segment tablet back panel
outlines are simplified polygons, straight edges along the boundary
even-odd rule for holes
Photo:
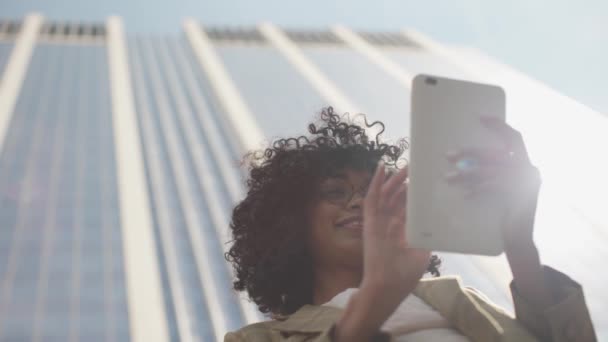
[[[459,185],[448,185],[443,176],[452,169],[445,156],[446,152],[468,147],[494,147],[505,146],[500,140],[479,122],[479,115],[495,116],[505,121],[505,93],[500,87],[427,75],[419,75],[414,79],[412,91],[411,126],[410,132],[411,144],[409,170],[410,181],[408,190],[407,217],[407,237],[410,245],[434,250],[489,255],[498,255],[504,250],[500,231],[500,221],[505,213],[506,201],[498,196],[489,194],[482,194],[469,198],[465,197],[466,188]]]

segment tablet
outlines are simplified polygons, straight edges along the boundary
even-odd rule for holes
[[[479,194],[469,198],[465,195],[467,191],[461,184],[448,184],[444,177],[454,167],[446,160],[446,152],[453,151],[468,147],[499,147],[503,145],[497,137],[479,122],[480,115],[493,116],[505,121],[505,94],[501,87],[429,75],[419,75],[414,78],[411,96],[411,110],[409,180],[407,206],[407,237],[409,245],[431,250],[486,255],[499,255],[503,250],[503,242],[501,236],[500,223],[506,211],[506,200],[495,194],[487,193]]]

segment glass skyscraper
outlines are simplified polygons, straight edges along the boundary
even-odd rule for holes
[[[583,154],[592,154],[608,146],[608,126],[604,117],[470,47],[444,45],[416,31],[384,32],[360,32],[340,25],[323,30],[281,29],[268,22],[254,27],[208,27],[186,18],[181,35],[132,35],[125,31],[120,18],[114,16],[102,23],[69,23],[48,21],[35,13],[21,20],[0,20],[0,341],[222,341],[224,333],[266,318],[242,295],[231,290],[232,271],[223,258],[229,242],[228,224],[232,207],[244,194],[243,173],[238,164],[245,151],[262,148],[275,137],[306,133],[306,127],[323,106],[333,105],[340,112],[366,113],[369,119],[387,122],[387,140],[408,135],[410,83],[415,74],[427,73],[500,84],[507,90],[509,122],[524,133],[532,157],[542,170],[568,169],[573,162],[584,168]],[[604,289],[603,260],[608,259],[608,217],[589,194],[608,189],[600,170],[591,170],[588,179],[569,186],[576,195],[563,196],[560,183],[573,180],[548,170],[537,219],[536,239],[544,262],[566,271],[583,284],[599,336],[608,337],[608,293]],[[463,283],[480,289],[496,303],[512,310],[508,288],[510,274],[505,259],[442,253],[444,274],[460,274]],[[570,140],[559,133],[563,128],[586,133]]]

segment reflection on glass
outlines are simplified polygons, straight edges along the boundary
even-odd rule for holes
[[[7,269],[6,260],[13,258],[10,268],[14,275],[0,276],[0,283],[11,288],[12,298],[9,314],[0,313],[3,326],[1,340],[15,340],[30,339],[34,334],[42,339],[67,339],[71,335],[83,339],[89,336],[105,336],[121,341],[129,338],[128,327],[124,326],[126,311],[120,230],[118,220],[113,143],[106,50],[103,46],[41,44],[36,47],[21,91],[0,158],[0,187],[2,204],[0,208],[1,234],[12,242],[0,250],[0,272]],[[84,324],[93,305],[96,325]],[[0,44],[0,63],[7,45]]]
[[[345,46],[324,45],[316,46],[302,46],[302,51],[340,90],[372,120],[382,120],[387,127],[384,137],[390,139],[405,137],[409,134],[409,90],[379,67],[362,55]]]
[[[0,75],[2,75],[7,62],[10,56],[14,43],[2,42],[0,42]]]
[[[324,100],[278,51],[269,46],[255,45],[218,45],[216,48],[231,77],[234,81],[241,95],[249,106],[258,124],[269,139],[280,136],[306,133],[306,125],[320,109],[331,104]]]

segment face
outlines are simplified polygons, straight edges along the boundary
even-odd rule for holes
[[[315,199],[311,208],[311,237],[312,251],[315,263],[324,267],[348,267],[361,268],[363,259],[362,228],[363,200],[372,176],[370,172],[347,169],[323,180],[318,184]]]

